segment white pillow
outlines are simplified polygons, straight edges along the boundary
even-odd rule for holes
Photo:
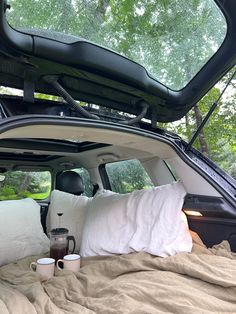
[[[0,225],[0,266],[17,260],[30,255],[38,255],[49,251],[49,238],[44,234],[40,219],[40,207],[34,199],[26,198],[27,199],[18,200],[0,201],[0,218],[1,216]]]
[[[155,255],[164,257],[173,255],[179,252],[191,252],[192,244],[192,239],[187,227],[182,218],[182,209],[184,198],[186,193],[180,181],[175,183],[122,195],[110,192],[99,193],[91,202],[88,206],[86,218],[83,231],[81,248],[80,252],[81,256],[124,254],[135,252],[144,251]]]
[[[59,219],[57,213],[64,213],[61,217],[61,227],[67,228],[69,231],[69,235],[73,235],[75,237],[76,245],[76,251],[80,251],[79,250],[81,244],[81,240],[82,230],[84,222],[87,204],[91,199],[85,196],[78,196],[68,193],[57,190],[52,190],[49,208],[47,216],[47,220],[46,222],[48,235],[52,229],[59,227]]]

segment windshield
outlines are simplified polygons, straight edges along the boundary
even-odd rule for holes
[[[34,0],[10,0],[11,9],[7,13],[8,23],[15,28],[26,31],[39,30],[45,30],[38,33],[39,35],[52,37],[58,40],[70,43],[76,41],[75,37],[69,37],[65,35],[53,33],[54,31],[83,38],[114,50],[136,62],[140,63],[146,68],[150,75],[163,84],[174,90],[180,90],[194,77],[219,48],[225,37],[227,28],[225,18],[213,0],[157,0],[144,0],[140,1],[134,0],[64,0],[56,1]]]

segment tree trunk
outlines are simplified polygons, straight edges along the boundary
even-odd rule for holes
[[[209,155],[209,151],[207,143],[205,137],[204,132],[202,129],[199,134],[200,151],[205,155],[207,156]],[[195,105],[193,109],[194,109],[194,115],[197,127],[197,129],[200,125],[202,121],[202,116],[200,111],[198,105]]]
[[[185,118],[185,126],[186,130],[185,134],[187,138],[188,142],[191,138],[191,131],[190,126],[189,117],[188,113],[186,113]]]
[[[30,182],[31,177],[28,175],[26,175],[21,183],[21,184],[18,191],[17,192],[18,195],[20,195],[23,191],[27,189]]]
[[[98,4],[97,9],[98,12],[101,16],[103,20],[104,16],[106,13],[107,8],[109,4],[110,0],[100,0]]]

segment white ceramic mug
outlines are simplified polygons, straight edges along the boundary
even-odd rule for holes
[[[63,270],[62,269],[59,265],[59,262],[62,262],[65,270],[69,270],[75,272],[79,271],[80,267],[80,255],[76,254],[68,254],[70,255],[66,255],[61,259],[57,260],[57,261],[56,265],[59,270]]]
[[[55,259],[51,258],[41,258],[36,261],[38,262],[32,262],[30,265],[30,269],[33,271],[35,271],[48,279],[52,278],[54,276],[55,264]]]

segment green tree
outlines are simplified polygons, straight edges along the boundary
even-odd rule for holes
[[[127,193],[131,192],[135,190],[139,190],[153,186],[152,182],[138,160],[128,160],[130,161],[125,161],[110,163],[112,164],[107,164],[106,168],[109,178],[110,183],[113,191],[120,193]]]
[[[35,198],[40,199],[46,198],[49,194],[51,189],[51,177],[49,172],[45,171],[40,172],[22,171],[9,171],[4,173],[5,179],[1,182],[0,191],[0,199],[19,199],[25,197],[31,197]]]

